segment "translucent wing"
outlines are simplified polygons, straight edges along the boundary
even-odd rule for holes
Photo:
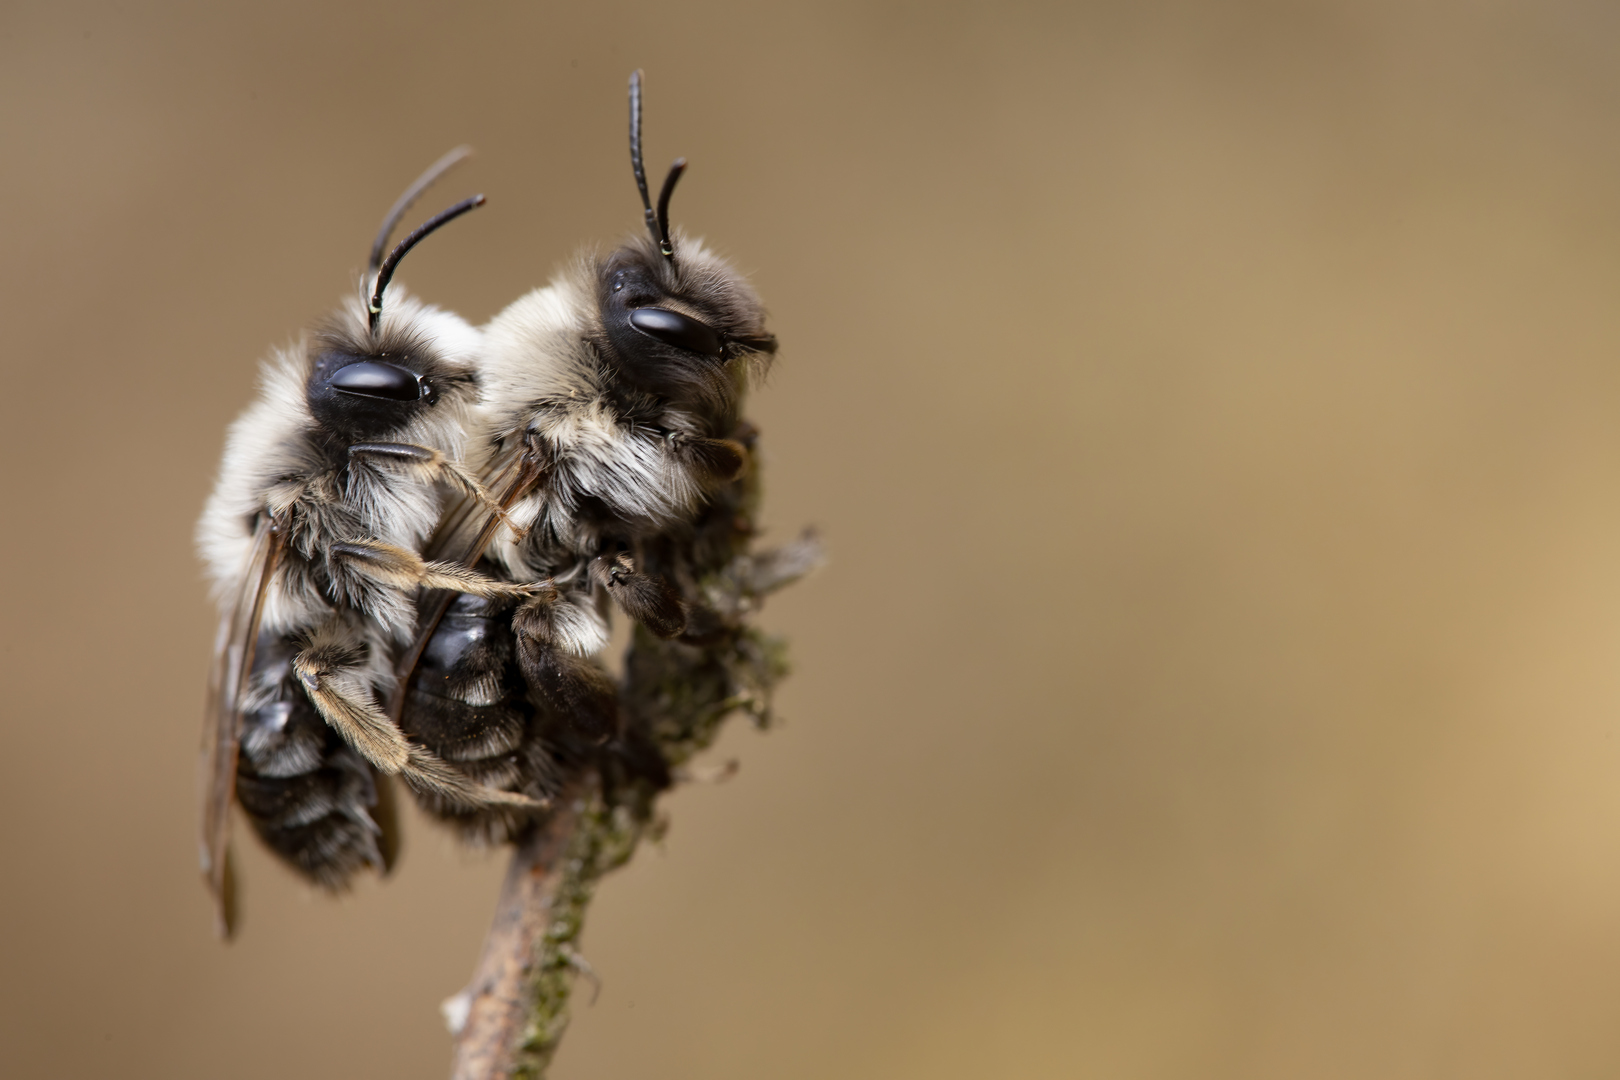
[[[267,517],[257,528],[238,594],[229,610],[223,613],[217,637],[204,722],[200,769],[201,804],[200,863],[205,882],[215,903],[217,931],[223,939],[230,937],[234,919],[233,889],[229,851],[230,805],[233,797],[240,735],[240,698],[251,669],[265,595],[282,555],[282,536]]]
[[[481,501],[464,494],[446,512],[423,552],[425,558],[456,562],[469,566],[476,562],[498,529],[499,521]],[[521,447],[512,447],[497,455],[485,468],[480,479],[504,509],[509,509],[531,489],[539,472]]]

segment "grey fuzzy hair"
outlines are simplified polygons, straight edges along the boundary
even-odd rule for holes
[[[490,460],[524,436],[540,437],[552,454],[553,475],[545,491],[527,496],[511,509],[511,518],[534,538],[555,538],[564,550],[540,551],[536,542],[515,542],[504,532],[492,544],[488,554],[517,577],[532,577],[557,569],[557,561],[588,554],[595,540],[576,519],[581,497],[599,499],[634,527],[650,532],[690,518],[704,502],[705,486],[694,466],[674,453],[666,432],[695,437],[706,435],[702,418],[669,405],[659,418],[659,431],[622,417],[610,392],[617,374],[598,355],[591,342],[602,335],[598,290],[604,258],[589,250],[572,261],[548,284],[516,300],[485,326],[484,399],[480,411]],[[763,310],[747,281],[699,241],[677,234],[679,288],[714,301],[718,309],[736,313],[750,330],[763,324]],[[757,354],[740,365],[735,378],[738,397],[750,375],[762,375],[770,357]],[[678,309],[688,307],[676,297],[667,306]]]

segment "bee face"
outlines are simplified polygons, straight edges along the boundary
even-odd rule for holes
[[[306,387],[306,401],[316,422],[338,435],[353,440],[376,439],[407,427],[419,413],[435,405],[439,392],[420,357],[358,353],[330,348],[316,353]]]
[[[597,346],[620,383],[711,422],[707,426],[723,427],[736,402],[746,361],[775,351],[775,340],[763,331],[759,303],[742,279],[695,243],[683,242],[681,254],[673,261],[662,255],[656,244],[634,240],[618,249],[597,267],[597,298],[603,337]]]
[[[369,330],[362,311],[346,308],[319,326],[308,340],[305,352],[304,399],[316,429],[332,437],[336,444],[405,438],[442,438],[447,424],[457,428],[459,412],[477,395],[476,365],[482,338],[461,320],[400,295],[375,334]]]
[[[609,333],[624,352],[661,351],[679,360],[695,356],[718,362],[723,361],[723,345],[719,334],[706,322],[667,306],[667,300],[643,267],[625,266],[612,272],[609,279],[609,299],[604,315]]]
[[[665,400],[676,406],[705,412],[714,407],[724,409],[731,381],[723,338],[715,328],[716,316],[688,298],[677,295],[667,284],[668,271],[645,258],[646,253],[633,246],[615,253],[601,268],[599,278],[599,305],[605,341],[598,343],[612,368],[626,386]]]

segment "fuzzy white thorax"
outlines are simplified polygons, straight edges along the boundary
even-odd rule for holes
[[[509,305],[483,329],[485,344],[483,416],[492,441],[510,443],[529,434],[543,438],[553,456],[554,474],[545,494],[526,497],[511,509],[511,518],[520,527],[556,537],[574,553],[584,553],[593,539],[583,534],[575,518],[579,498],[590,495],[608,504],[626,519],[657,528],[694,511],[704,492],[690,469],[671,453],[666,432],[684,432],[691,426],[678,412],[666,415],[662,431],[629,423],[614,407],[607,392],[614,372],[605,371],[588,338],[599,331],[594,261],[583,257],[547,286],[535,290]],[[559,567],[529,564],[534,554],[503,532],[492,544],[488,554],[519,578],[555,571]]]

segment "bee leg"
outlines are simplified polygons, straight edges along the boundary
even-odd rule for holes
[[[385,462],[400,466],[429,480],[446,482],[461,489],[486,507],[494,515],[520,536],[524,532],[511,522],[499,501],[462,465],[435,448],[406,443],[361,443],[350,446],[348,451],[350,459]]]
[[[749,460],[748,450],[743,444],[734,440],[690,437],[679,437],[671,440],[670,448],[679,459],[713,483],[726,483],[739,478],[746,470]]]
[[[529,796],[487,788],[468,779],[433,753],[410,742],[374,700],[364,675],[364,648],[344,639],[341,629],[329,623],[315,632],[307,646],[293,658],[292,668],[321,717],[370,762],[385,773],[400,775],[407,783],[469,809],[500,805],[533,807],[543,805]]]
[[[496,807],[539,809],[549,805],[549,799],[536,799],[522,793],[499,790],[479,784],[430,751],[414,744],[409,744],[410,756],[407,766],[400,774],[404,780],[419,792],[436,796],[459,810],[473,811]]]
[[[530,687],[588,741],[601,745],[617,735],[620,725],[616,690],[607,673],[586,657],[598,636],[606,637],[596,614],[566,599],[559,599],[555,589],[533,596],[516,610],[513,621],[518,662]]]
[[[687,612],[678,594],[662,577],[638,572],[630,555],[622,552],[613,556],[601,555],[590,564],[591,577],[604,587],[624,611],[661,638],[672,638],[681,634],[687,623]]]
[[[457,564],[424,560],[408,549],[376,540],[360,539],[334,544],[329,548],[329,559],[343,568],[384,586],[407,590],[418,587],[449,590],[489,598],[527,597],[534,592],[535,585],[499,581]]]
[[[410,747],[404,735],[373,700],[364,673],[365,651],[363,644],[345,640],[341,629],[329,623],[313,632],[308,645],[293,658],[292,668],[321,717],[364,757],[385,773],[398,774],[409,761]]]

